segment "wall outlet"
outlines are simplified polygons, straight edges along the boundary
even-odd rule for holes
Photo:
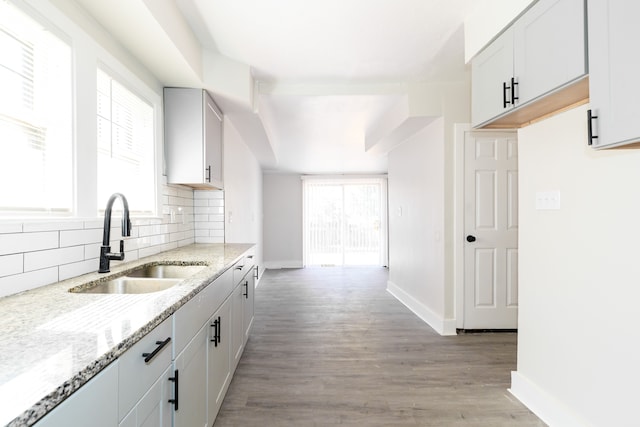
[[[560,210],[560,191],[555,191],[542,191],[536,193],[536,210]]]

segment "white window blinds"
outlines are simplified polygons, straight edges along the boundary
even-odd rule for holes
[[[97,76],[97,123],[98,145],[98,206],[104,208],[101,203],[106,203],[110,195],[116,192],[123,193],[127,198],[131,210],[140,213],[153,213],[155,209],[155,178],[154,143],[154,111],[152,106],[127,88],[103,70],[99,69]]]
[[[42,25],[7,1],[0,0],[0,151],[0,211],[4,214],[23,213],[71,214],[73,205],[73,159],[71,47]]]

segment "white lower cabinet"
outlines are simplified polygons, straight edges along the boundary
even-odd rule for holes
[[[210,337],[208,345],[208,390],[207,394],[208,398],[208,426],[212,426],[221,406],[232,377],[231,364],[231,298],[227,298],[223,304],[213,316],[210,320]]]
[[[247,255],[205,288],[135,344],[110,365],[38,422],[37,427],[64,427],[72,425],[89,425],[99,427],[212,427],[245,346],[253,320],[254,298],[253,255]]]
[[[94,377],[35,424],[40,427],[94,426],[99,427],[112,427],[118,425],[118,361],[115,361]]]
[[[205,426],[207,421],[207,400],[206,396],[207,390],[207,346],[209,335],[209,325],[203,325],[186,347],[175,359],[173,381],[175,388],[173,395],[174,412],[173,417],[175,427],[184,427]]]
[[[119,359],[118,406],[120,426],[143,426],[148,425],[171,426],[171,415],[172,407],[168,400],[169,392],[171,388],[167,377],[172,361],[172,319],[168,318],[124,353]],[[158,420],[153,424],[151,420]]]
[[[147,392],[137,403],[125,418],[120,421],[119,427],[172,427],[172,407],[169,401],[172,397],[173,388],[168,381],[172,374],[172,370],[169,366]]]
[[[237,284],[231,296],[231,316],[232,320],[231,329],[231,339],[232,371],[235,371],[241,357],[244,346],[243,308],[244,302],[244,287],[241,283]]]
[[[243,332],[244,336],[243,340],[245,346],[248,340],[253,322],[254,316],[254,303],[255,283],[255,279],[253,271],[249,272],[245,278],[245,295],[244,293],[245,298],[243,306]]]

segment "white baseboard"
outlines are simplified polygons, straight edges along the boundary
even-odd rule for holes
[[[545,423],[552,427],[556,426],[567,427],[582,427],[589,424],[572,413],[560,402],[517,371],[512,371],[512,379],[510,392]]]
[[[392,282],[388,280],[387,285],[387,291],[408,308],[421,319],[441,335],[456,335],[456,323],[455,319],[444,319],[435,313],[428,307],[423,304]]]
[[[301,260],[291,260],[289,261],[265,261],[263,262],[265,269],[273,269],[294,268],[303,268],[303,264]]]

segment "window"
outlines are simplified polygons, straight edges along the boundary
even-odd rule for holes
[[[320,265],[324,266],[343,265],[387,265],[386,188],[386,180],[382,178],[367,178],[335,179],[304,177],[304,266]]]
[[[73,170],[72,91],[71,86],[72,66],[70,46],[46,28],[6,0],[0,0],[0,151],[0,209],[6,213],[26,213],[71,214],[73,205]]]
[[[98,150],[98,203],[105,203],[111,194],[118,192],[126,195],[131,210],[140,213],[153,213],[155,209],[154,110],[152,105],[139,97],[105,71],[99,68],[97,76],[97,128]]]

